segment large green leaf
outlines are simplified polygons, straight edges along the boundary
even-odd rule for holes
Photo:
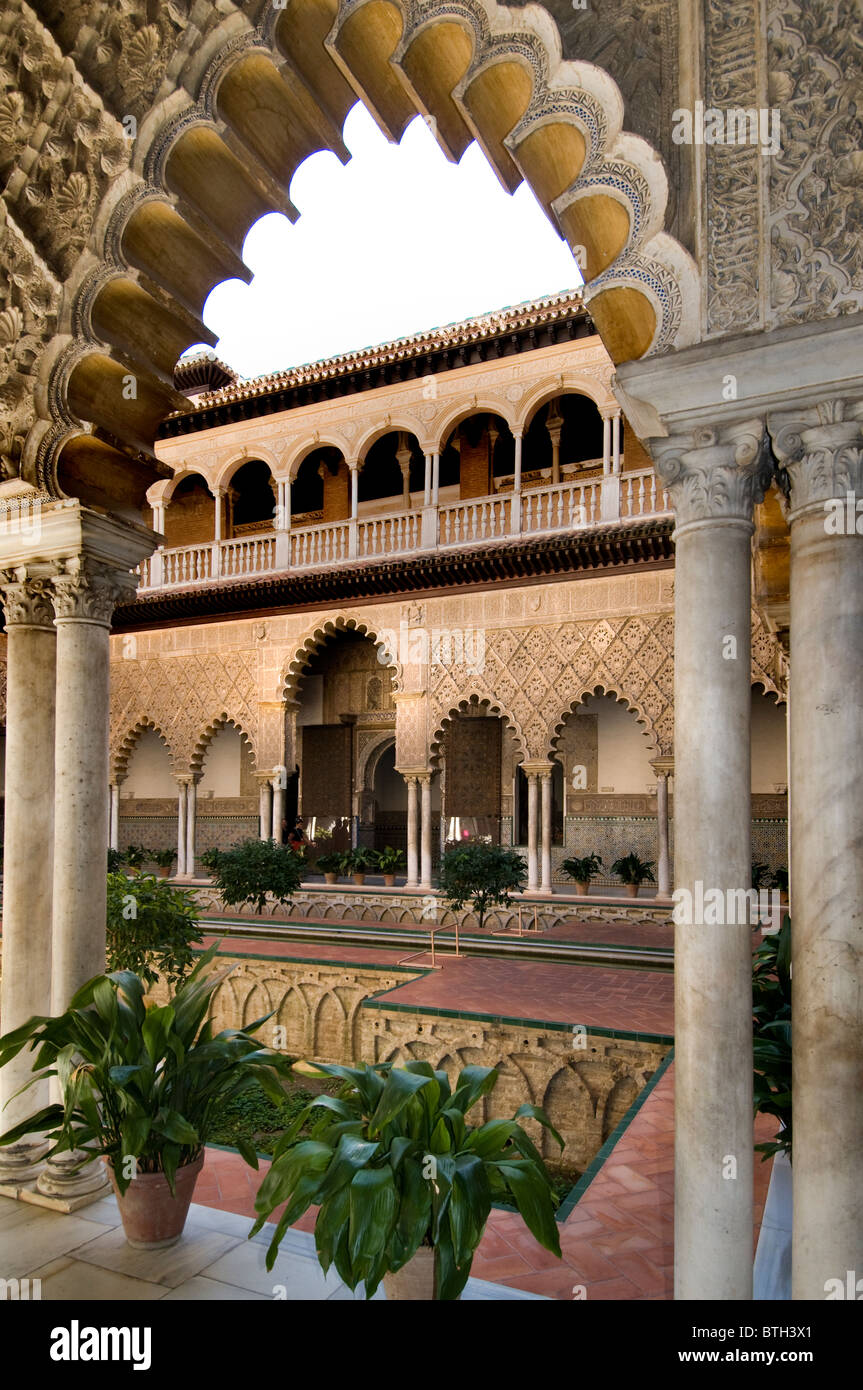
[[[458,1078],[455,1089],[448,1103],[449,1108],[459,1109],[463,1115],[484,1095],[492,1090],[497,1081],[499,1073],[497,1069],[470,1065],[464,1068]]]
[[[377,1142],[364,1140],[353,1134],[342,1134],[339,1140],[338,1146],[321,1184],[320,1191],[321,1202],[340,1188],[350,1183],[357,1172],[366,1167],[381,1147]]]
[[[528,1160],[502,1161],[495,1166],[507,1182],[518,1210],[532,1234],[543,1247],[560,1257],[560,1242],[550,1194],[547,1184],[535,1165]]]
[[[359,1278],[366,1279],[374,1262],[384,1250],[396,1221],[398,1202],[392,1169],[386,1165],[380,1168],[365,1168],[355,1174],[350,1187],[349,1248],[352,1265]]]
[[[380,1133],[383,1126],[395,1118],[405,1107],[418,1091],[425,1087],[437,1087],[437,1083],[433,1075],[429,1076],[410,1072],[400,1069],[393,1069],[387,1078],[376,1108],[369,1123],[369,1134],[374,1135]]]

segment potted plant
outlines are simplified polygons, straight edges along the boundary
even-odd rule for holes
[[[751,867],[751,886],[756,892],[771,885],[771,872],[768,864],[760,861],[753,861]]]
[[[109,874],[107,881],[107,931],[106,938],[107,966],[110,971],[134,971],[151,987],[162,977],[177,989],[197,959],[194,947],[202,941],[202,933],[197,921],[199,908],[192,891],[174,889],[169,884],[150,875],[142,875],[130,880],[124,874]]]
[[[445,1070],[435,1071],[427,1061],[410,1061],[403,1068],[320,1065],[316,1071],[345,1081],[337,1096],[320,1095],[311,1100],[276,1144],[272,1165],[257,1192],[255,1234],[275,1209],[287,1202],[267,1251],[266,1266],[271,1270],[284,1234],[312,1204],[318,1206],[314,1240],[323,1271],[333,1266],[351,1290],[363,1282],[366,1299],[372,1297],[383,1278],[388,1299],[456,1300],[463,1290],[493,1202],[513,1203],[538,1243],[559,1257],[560,1247],[554,1211],[557,1202],[544,1162],[518,1120],[529,1116],[547,1128],[562,1148],[564,1143],[540,1108],[522,1104],[510,1120],[494,1119],[481,1126],[468,1125],[464,1116],[497,1083],[498,1069],[467,1065],[451,1091]],[[308,1138],[299,1138],[301,1129],[319,1111]]]
[[[304,856],[272,840],[250,839],[235,845],[228,851],[215,849],[206,852],[206,865],[225,906],[240,908],[246,905],[253,907],[258,914],[262,914],[270,896],[277,904],[290,908],[292,897],[301,884],[306,862]]]
[[[773,872],[769,885],[771,889],[777,889],[779,892],[779,897],[780,905],[787,905],[788,901],[789,875],[788,867],[780,866]]]
[[[150,856],[151,860],[158,866],[160,878],[169,878],[172,870],[176,855],[174,848],[167,848],[152,852]]]
[[[0,1136],[0,1145],[8,1145],[31,1133],[44,1133],[51,1144],[47,1156],[70,1152],[82,1153],[81,1167],[102,1157],[115,1190],[127,1240],[135,1247],[156,1248],[174,1244],[181,1236],[211,1129],[228,1101],[257,1086],[278,1104],[285,1097],[278,1078],[290,1072],[287,1059],[262,1047],[254,1035],[267,1019],[213,1036],[211,1021],[205,1021],[214,992],[233,968],[207,973],[217,946],[204,953],[184,984],[164,1007],[144,1006],[144,981],[132,971],[119,971],[93,978],[74,995],[66,1012],[56,1017],[35,1017],[0,1039],[0,1067],[27,1047],[37,1052],[31,1085],[53,1075],[59,1077],[64,1103],[50,1105]],[[248,1140],[236,1141],[244,1159],[257,1168],[256,1154]]]
[[[335,884],[342,869],[343,855],[335,852],[330,852],[319,856],[316,862],[316,868],[321,871],[327,884]]]
[[[124,862],[131,869],[133,873],[140,873],[143,866],[150,857],[150,852],[145,846],[133,845],[128,845],[124,853]]]
[[[388,846],[378,853],[377,869],[383,874],[385,887],[394,887],[396,874],[404,869],[406,861],[403,850]]]
[[[107,869],[108,873],[121,873],[126,863],[125,853],[117,849],[110,847],[107,852]]]
[[[754,1146],[765,1158],[784,1152],[790,1160],[792,1155],[791,1026],[791,920],[786,913],[779,932],[771,933],[754,952],[753,977],[753,1008],[754,1112],[771,1114],[779,1120],[781,1128],[775,1140]]]
[[[465,842],[444,852],[439,873],[439,886],[442,894],[457,910],[470,903],[477,915],[479,929],[482,930],[489,906],[509,904],[513,892],[522,892],[527,876],[525,862],[518,852],[501,846],[482,842]]]
[[[642,861],[634,851],[628,855],[618,858],[612,866],[612,872],[616,874],[626,886],[628,895],[637,898],[640,885],[644,881],[655,882],[654,870],[654,861]]]
[[[355,885],[360,886],[364,885],[366,873],[377,867],[378,859],[377,851],[360,845],[343,856],[343,871],[352,874]]]
[[[575,882],[577,892],[582,895],[588,895],[591,878],[597,874],[602,866],[602,857],[595,853],[591,853],[583,857],[572,857],[563,861],[561,867]]]

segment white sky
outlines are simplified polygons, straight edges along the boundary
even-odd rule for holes
[[[250,286],[231,279],[214,288],[205,306],[204,321],[220,337],[215,352],[244,377],[256,376],[371,345],[577,286],[583,279],[565,242],[558,236],[525,184],[509,197],[474,143],[457,166],[445,159],[423,119],[415,118],[398,147],[387,142],[364,107],[358,103],[347,118],[343,138],[353,157],[344,167],[331,152],[316,153],[303,163],[292,180],[290,195],[301,216],[294,225],[279,213],[263,217],[249,230],[243,257],[255,276]]]

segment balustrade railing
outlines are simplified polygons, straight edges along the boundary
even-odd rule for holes
[[[448,549],[506,540],[514,536],[574,532],[597,525],[630,521],[671,513],[670,499],[652,469],[578,482],[569,479],[559,484],[524,490],[518,499],[510,492],[447,503],[437,507],[437,514],[419,509],[295,528],[280,537],[276,532],[249,534],[229,540],[160,550],[140,566],[140,591],[191,586],[282,571],[303,571],[345,563],[357,563],[379,557]]]

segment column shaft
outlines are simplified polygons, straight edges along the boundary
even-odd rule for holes
[[[197,785],[193,779],[188,785],[187,791],[186,810],[186,872],[189,876],[193,876],[195,872],[196,852],[196,819]]]
[[[552,773],[541,776],[541,892],[550,894],[552,890],[552,865],[551,858],[552,822]]]
[[[285,815],[285,789],[280,776],[273,780],[273,803],[272,838],[278,843],[282,843],[283,837],[283,823]]]
[[[528,889],[534,891],[538,888],[538,794],[537,777],[536,773],[530,773],[527,778],[528,784]]]
[[[186,814],[188,786],[186,782],[180,782],[178,790],[178,828],[177,873],[179,877],[186,874],[186,849],[187,845],[186,824]]]
[[[666,773],[659,773],[657,783],[658,858],[657,871],[657,883],[658,893],[665,896],[670,895],[671,889],[670,855],[669,850],[668,795],[668,778]]]
[[[272,789],[271,784],[267,781],[260,784],[259,795],[259,833],[262,840],[270,839],[272,832]]]
[[[407,870],[406,887],[417,887],[419,879],[418,848],[417,781],[416,777],[406,777],[407,789]]]
[[[432,852],[431,803],[431,777],[425,777],[420,780],[421,798],[421,860],[420,885],[424,888],[430,888],[432,875]]]
[[[114,851],[119,849],[119,824],[120,790],[119,784],[113,783],[111,787],[109,845]]]
[[[53,612],[44,581],[12,583],[5,591],[7,634],[7,717],[3,903],[2,984],[0,1007],[3,1033],[18,1028],[33,1015],[51,1013],[52,885],[50,870],[53,833],[56,633],[53,627]],[[26,1050],[0,1071],[0,1131],[4,1131],[50,1103],[47,1082],[11,1099],[32,1074],[33,1054]],[[0,1184],[29,1185],[35,1180],[47,1144],[35,1135],[0,1151]]]

